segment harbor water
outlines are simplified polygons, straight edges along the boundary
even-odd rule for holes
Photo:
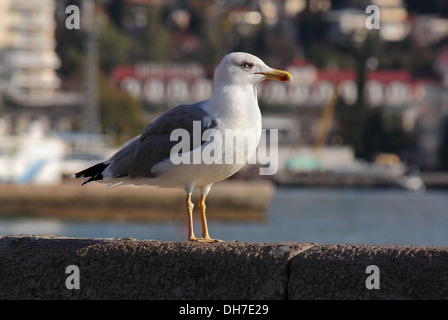
[[[277,188],[266,211],[266,219],[262,221],[209,221],[209,230],[212,237],[229,241],[254,242],[305,242],[325,244],[385,244],[439,246],[448,246],[448,190],[428,190],[424,192],[409,192],[397,189],[333,189],[311,188]],[[186,221],[142,222],[97,221],[93,222],[65,221],[54,219],[9,218],[0,220],[0,235],[49,234],[73,237],[104,238],[117,238],[130,237],[138,239],[149,239],[171,241],[182,241],[186,239],[187,226]],[[200,235],[200,223],[198,218],[195,222],[196,235]],[[179,214],[184,212],[180,207]],[[209,196],[214,196],[212,191]]]

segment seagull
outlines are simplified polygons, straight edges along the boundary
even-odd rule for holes
[[[180,105],[164,113],[146,127],[142,134],[128,141],[124,146],[108,159],[73,175],[72,178],[88,178],[82,185],[94,181],[108,184],[111,188],[123,184],[146,185],[158,186],[164,188],[180,188],[186,191],[185,205],[188,217],[188,240],[206,243],[221,241],[210,237],[206,218],[206,197],[214,183],[226,179],[241,169],[255,152],[260,140],[262,120],[257,98],[257,85],[265,79],[284,81],[292,81],[292,77],[288,72],[271,68],[259,58],[251,54],[242,52],[233,52],[225,56],[219,64],[215,72],[213,93],[210,99],[188,105]],[[223,153],[222,158],[228,153],[234,155],[243,152],[248,153],[242,162],[236,161],[217,161],[213,162],[197,161],[184,161],[179,163],[173,160],[173,155],[193,158],[211,147]],[[247,143],[239,146],[226,139],[225,131],[239,129],[254,132],[255,139],[247,139]],[[193,212],[192,193],[195,188],[199,188],[200,196],[198,204],[202,229],[202,237],[196,237],[193,228]],[[172,152],[180,140],[172,139],[172,134],[179,129],[190,135],[200,132],[201,136],[199,141],[193,137],[185,148]],[[214,138],[206,135],[207,132],[215,132]]]

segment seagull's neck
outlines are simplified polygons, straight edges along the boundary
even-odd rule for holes
[[[219,85],[215,87],[213,94],[209,101],[209,109],[214,116],[221,117],[227,117],[231,118],[236,117],[261,117],[261,116],[258,104],[257,93],[257,88],[253,85],[249,85],[245,86],[224,84],[225,85]]]

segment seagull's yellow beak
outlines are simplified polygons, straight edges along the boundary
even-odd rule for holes
[[[292,78],[289,72],[275,69],[271,69],[274,71],[270,72],[258,72],[255,74],[262,74],[267,78],[265,79],[270,79],[282,81],[292,81]]]

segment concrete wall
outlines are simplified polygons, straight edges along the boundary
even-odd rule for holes
[[[126,239],[87,239],[50,236],[0,236],[0,299],[227,299],[265,299],[284,300],[307,299],[448,299],[448,247],[421,247],[354,245],[323,245],[304,243],[250,243],[228,242],[207,244]],[[79,288],[76,279],[79,274]],[[71,264],[78,268],[70,269]]]

